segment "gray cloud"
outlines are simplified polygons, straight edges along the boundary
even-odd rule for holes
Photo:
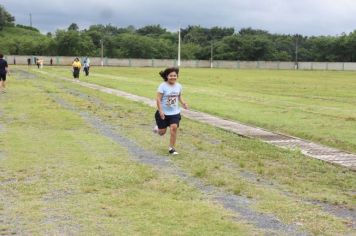
[[[356,21],[354,17],[356,10],[356,1],[352,0],[273,0],[187,0],[174,1],[168,0],[108,0],[104,1],[86,0],[54,0],[50,1],[36,0],[2,0],[1,2],[16,18],[18,23],[29,24],[29,12],[33,13],[33,24],[44,32],[53,31],[58,28],[66,28],[70,23],[75,22],[79,24],[82,29],[92,24],[111,24],[119,26],[133,25],[138,27],[149,24],[159,24],[171,30],[175,30],[179,24],[183,26],[192,25],[233,27],[237,29],[244,27],[260,28],[271,32],[292,34],[299,33],[309,35],[335,35],[344,32],[350,32],[356,29]]]

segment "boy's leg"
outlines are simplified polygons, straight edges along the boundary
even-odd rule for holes
[[[159,129],[154,132],[158,133],[161,136],[165,135],[167,131],[167,127],[168,125],[166,120],[162,120],[160,116],[158,110],[155,114],[156,125],[157,125],[155,129]]]
[[[1,91],[5,91],[5,87],[6,75],[0,75],[0,89]]]
[[[167,129],[158,129],[158,133],[160,136],[164,136],[166,133]]]
[[[177,124],[171,124],[170,127],[170,147],[173,148],[175,147],[176,143],[177,134],[178,126]]]

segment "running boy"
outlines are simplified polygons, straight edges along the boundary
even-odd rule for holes
[[[165,135],[168,127],[170,128],[170,138],[169,153],[173,155],[177,155],[178,153],[175,148],[177,135],[177,131],[181,118],[179,105],[179,101],[183,105],[184,109],[188,109],[188,106],[183,99],[182,94],[182,87],[177,81],[179,72],[179,68],[167,68],[166,70],[159,72],[164,81],[158,88],[156,101],[158,110],[155,115],[156,123],[155,132],[162,136]]]
[[[8,65],[7,61],[3,59],[4,57],[4,55],[2,54],[0,54],[0,92],[4,93],[6,92],[5,90],[5,86],[6,78],[8,71]]]

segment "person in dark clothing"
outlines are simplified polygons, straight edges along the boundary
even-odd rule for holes
[[[90,62],[90,60],[87,56],[84,61],[84,71],[86,76],[89,76]]]
[[[4,57],[4,55],[2,54],[0,54],[0,92],[4,93],[6,92],[5,87],[6,78],[8,71],[8,65],[7,61],[3,59]]]
[[[28,58],[27,60],[28,66],[31,66],[31,58]]]
[[[82,66],[80,61],[79,58],[75,58],[75,59],[72,65],[73,71],[73,75],[74,79],[80,80],[79,79],[80,71]]]
[[[50,65],[53,66],[53,59],[51,57],[50,61]]]

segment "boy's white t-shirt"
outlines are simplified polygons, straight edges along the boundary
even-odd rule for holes
[[[182,92],[182,86],[178,83],[173,84],[175,85],[171,85],[166,82],[163,82],[158,88],[158,92],[162,94],[162,98],[161,103],[162,109],[165,115],[175,115],[180,113],[181,111],[179,107],[179,98]]]

